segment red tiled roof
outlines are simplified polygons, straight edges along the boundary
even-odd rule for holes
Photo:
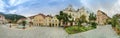
[[[32,19],[35,17],[33,16],[28,17],[31,19]]]
[[[106,13],[100,10],[96,11],[99,12],[100,12],[109,18],[111,18],[106,14],[104,14]]]
[[[52,16],[50,15],[45,16],[47,17],[51,17],[52,19]]]
[[[26,20],[28,18],[20,18],[22,19],[18,19],[21,20]]]

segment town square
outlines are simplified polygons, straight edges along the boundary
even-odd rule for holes
[[[88,0],[74,0],[76,1],[70,0],[60,0],[62,1],[54,0],[32,0],[34,1],[30,0],[23,1],[19,0],[1,0],[0,3],[1,8],[0,9],[0,38],[120,38],[120,14],[118,9],[116,7],[115,11],[110,10],[112,9],[105,10],[110,7],[109,4],[110,3],[106,0],[106,1],[101,0],[103,1],[98,0],[98,2],[93,3],[89,3],[90,1],[94,1],[95,0],[91,0],[88,2],[85,2]],[[104,7],[106,8],[104,9],[101,7],[97,6],[98,4],[102,6],[102,5],[105,6],[103,3],[108,4],[108,7]],[[120,4],[116,3],[115,4],[115,6]],[[80,3],[80,5],[78,1],[82,1]],[[94,6],[89,6],[89,5],[93,5]],[[115,1],[115,2],[119,2],[117,1],[119,0]],[[98,3],[99,1],[100,3],[100,4]],[[109,0],[112,1],[114,0]],[[112,4],[111,2],[110,5]],[[95,7],[94,5],[95,3]],[[52,6],[53,4],[53,8]],[[47,1],[49,2],[46,2]],[[47,3],[44,3],[45,2]]]

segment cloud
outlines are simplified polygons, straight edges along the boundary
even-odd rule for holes
[[[78,6],[77,5],[78,3],[80,2],[76,3],[73,4],[73,1],[65,0],[38,0],[40,1],[36,0],[34,1],[28,1],[24,3],[19,5],[19,4],[16,6],[18,7],[12,10],[10,10],[10,13],[18,12],[16,13],[22,15],[27,16],[31,16],[35,14],[42,13],[46,15],[48,14],[53,15],[58,14],[60,10],[64,9],[66,7],[70,4],[72,4],[77,6],[73,6],[76,7],[80,7]],[[74,2],[76,2],[75,0]],[[44,3],[45,1],[46,3]],[[13,0],[13,1],[14,1],[15,0]],[[46,2],[46,1],[47,1],[48,2]],[[70,2],[71,2],[72,3],[70,3]],[[37,7],[37,8],[36,9],[36,7]]]
[[[105,12],[107,15],[111,17],[115,14],[117,13],[111,11],[116,11],[114,9],[114,5],[117,3],[120,3],[116,1],[119,1],[117,0],[81,0],[81,2],[83,5],[84,6],[90,9],[94,12],[97,13],[97,10],[101,10]],[[120,6],[116,6],[115,8],[118,7]],[[117,4],[117,5],[118,5],[119,4]],[[118,9],[119,8],[117,8],[117,9]]]
[[[51,0],[48,2],[54,2],[63,1],[67,1],[65,0]]]
[[[34,7],[19,7],[18,10],[20,11],[17,11],[17,14],[23,15],[27,17],[29,16],[33,16],[33,15],[41,13],[47,15],[53,15],[54,17],[54,15],[59,13],[59,11],[63,9],[63,6],[58,6],[60,7],[56,6],[47,6],[41,7],[37,6],[40,8],[36,8],[36,6]]]
[[[30,1],[32,0],[23,0],[25,1],[21,0],[10,0],[9,3],[11,6],[14,6],[22,4],[26,2]]]
[[[113,6],[110,10],[111,13],[108,13],[112,15],[119,13],[120,15],[120,0],[118,0]]]
[[[16,10],[13,10],[9,11],[9,13],[14,14],[18,11]]]
[[[18,1],[16,0],[10,0],[9,3],[12,7],[15,3],[16,2]]]
[[[1,0],[0,1],[0,12],[5,12],[4,7],[4,2]]]
[[[89,0],[81,0],[82,6],[87,7],[85,8],[89,8],[95,12],[96,10],[100,9],[100,7],[99,4],[100,6],[99,2],[95,1],[97,2],[93,3]]]
[[[0,12],[8,13],[12,13],[12,14],[17,11],[18,11],[19,6],[21,6],[25,3],[29,1],[32,1],[30,0],[23,0],[25,1],[21,0],[0,0]]]
[[[0,6],[0,11],[6,12],[5,11],[8,13],[12,13],[17,12],[17,14],[20,14],[25,16],[29,16],[34,14],[41,13],[39,12],[46,14],[54,14],[52,13],[57,14],[58,12],[59,11],[63,9],[69,5],[70,4],[74,5],[72,6],[76,8],[81,8],[79,7],[84,6],[90,9],[94,12],[96,13],[97,10],[101,10],[105,12],[110,16],[114,13],[115,14],[114,12],[118,12],[116,11],[120,9],[116,9],[120,7],[120,3],[115,1],[119,1],[117,0],[3,0],[5,1],[0,0],[0,4],[1,8]],[[114,11],[112,10],[115,9]]]

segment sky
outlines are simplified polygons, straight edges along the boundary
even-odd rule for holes
[[[46,15],[49,15],[47,14],[51,15],[55,15],[59,13],[59,11],[60,11],[66,8],[67,6],[68,8],[68,5],[71,5],[69,4],[74,5],[72,6],[76,9],[83,7],[83,6],[90,9],[91,10],[95,13],[97,13],[97,10],[101,10],[107,14],[108,16],[112,17],[114,14],[119,13],[120,13],[119,8],[120,10],[120,0],[0,0],[0,12],[2,12],[8,14],[17,14],[22,15],[27,17],[32,16],[37,14],[42,13]]]

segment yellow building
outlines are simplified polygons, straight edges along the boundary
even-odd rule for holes
[[[59,21],[55,15],[51,20],[51,25],[49,26],[58,27],[59,25]]]
[[[45,15],[41,14],[37,14],[39,15],[35,15],[33,19],[33,25],[38,26],[43,26],[44,24]]]
[[[30,17],[29,22],[32,22],[33,24],[33,26],[50,26],[54,27],[59,26],[59,20],[55,17],[51,17],[53,16],[47,15],[48,16],[41,14],[40,14]],[[30,25],[31,25],[31,24],[30,23]]]
[[[44,22],[44,26],[50,26],[52,17],[53,16],[47,15],[45,18]]]

